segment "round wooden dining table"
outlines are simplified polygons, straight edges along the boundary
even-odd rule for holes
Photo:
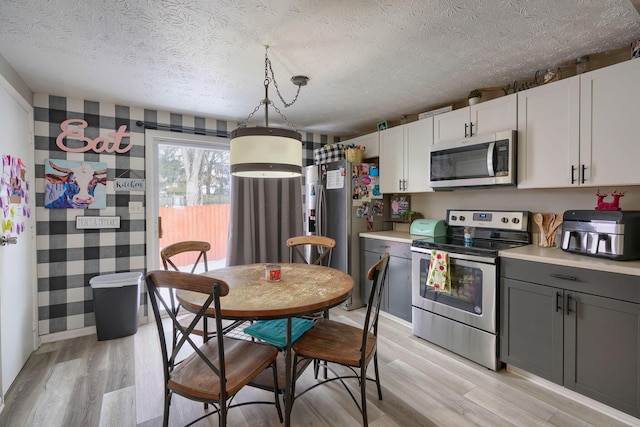
[[[291,342],[291,318],[321,311],[338,305],[348,299],[354,287],[354,279],[348,274],[330,267],[293,263],[278,263],[281,268],[280,280],[271,282],[267,277],[267,263],[226,267],[210,271],[202,274],[226,281],[230,289],[228,294],[220,299],[220,313],[215,313],[212,306],[208,312],[209,316],[217,315],[222,319],[250,320],[287,319],[287,332],[285,352],[285,383],[284,387],[285,415],[285,426],[290,426],[290,416],[293,399],[291,393],[293,377]],[[189,310],[197,312],[209,295],[190,291],[177,291],[176,296],[181,305]]]

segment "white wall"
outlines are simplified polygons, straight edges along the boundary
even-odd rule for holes
[[[411,209],[422,213],[425,218],[445,219],[447,209],[474,209],[487,210],[491,209],[518,210],[527,210],[533,212],[548,212],[561,213],[567,210],[575,209],[588,210],[594,209],[597,204],[596,192],[598,188],[553,189],[539,190],[526,190],[492,188],[490,189],[458,190],[447,192],[441,192],[417,194],[411,194]],[[619,188],[618,191],[626,191],[625,196],[620,199],[620,205],[623,210],[640,210],[640,186]],[[600,192],[610,194],[615,188],[601,188]],[[611,201],[611,196],[604,201]]]
[[[18,93],[25,100],[30,104],[28,105],[33,105],[33,98],[34,94],[30,87],[29,87],[2,55],[0,55],[0,76],[3,76],[6,80]]]

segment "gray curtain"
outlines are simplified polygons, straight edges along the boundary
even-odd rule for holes
[[[244,178],[232,176],[231,185],[231,197],[229,235],[227,254],[227,266],[256,263],[271,262],[287,262],[289,258],[289,251],[285,243],[288,238],[302,234],[303,227],[302,220],[302,193],[301,178],[276,179]]]

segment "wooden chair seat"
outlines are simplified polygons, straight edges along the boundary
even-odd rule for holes
[[[361,345],[363,332],[361,328],[338,322],[328,319],[318,319],[312,328],[293,344],[293,349],[299,356],[303,357],[312,358],[343,365],[356,367],[360,366],[361,360]],[[365,351],[367,362],[373,355],[376,348],[376,336],[369,332]]]
[[[274,346],[248,341],[224,337],[224,346],[225,365],[226,375],[226,394],[232,396],[275,361],[279,351]],[[170,389],[181,394],[186,394],[205,401],[220,399],[220,377],[214,374],[208,367],[203,359],[198,354],[193,353],[173,369],[168,385]],[[206,357],[215,365],[219,366],[218,353],[218,346],[216,340],[210,340],[200,347]],[[250,359],[247,355],[251,355]]]

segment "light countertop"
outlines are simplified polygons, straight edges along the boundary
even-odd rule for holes
[[[500,257],[574,267],[629,275],[640,276],[640,260],[636,261],[617,261],[583,255],[574,254],[563,251],[559,248],[544,248],[534,244],[511,249],[499,251]],[[377,232],[365,232],[358,234],[361,237],[393,241],[410,244],[414,240],[424,238],[426,236],[413,235],[405,231],[379,231]]]
[[[608,272],[640,276],[640,261],[617,261],[583,255],[574,254],[563,251],[559,248],[544,248],[534,244],[506,250],[499,251],[499,257],[553,264]]]
[[[408,232],[404,231],[399,231],[387,230],[389,231],[367,232],[363,232],[359,234],[360,237],[369,238],[392,241],[411,244],[413,240],[423,238],[427,236],[413,235]]]

